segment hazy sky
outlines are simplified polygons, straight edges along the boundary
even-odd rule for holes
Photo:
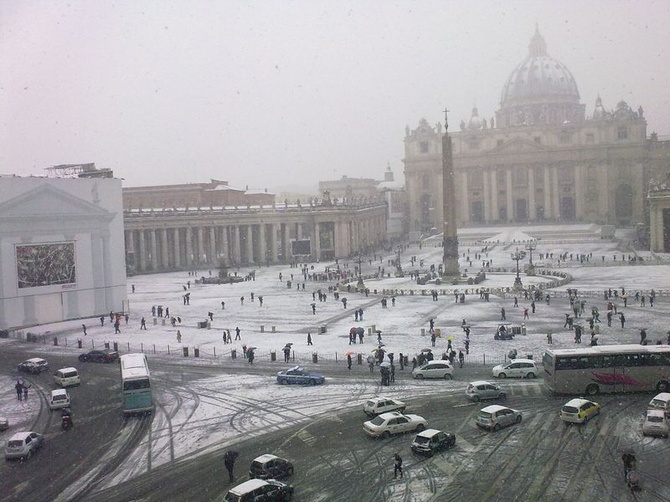
[[[0,1],[0,174],[45,175],[44,168],[57,164],[95,162],[98,168],[109,168],[129,186],[228,180],[233,186],[274,190],[288,184],[306,185],[343,176],[381,178],[388,164],[402,180],[405,126],[416,127],[422,116],[432,124],[443,121],[443,108],[449,107],[451,131],[477,106],[481,116],[490,119],[499,105],[500,93],[509,74],[526,56],[536,22],[546,41],[549,54],[565,64],[574,75],[589,116],[598,93],[609,110],[622,98],[632,107],[644,106],[649,131],[670,137],[670,2],[665,0],[459,1],[302,0],[288,1],[167,0],[153,1]]]

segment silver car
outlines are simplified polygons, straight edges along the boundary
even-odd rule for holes
[[[44,444],[44,436],[35,432],[29,431],[27,432],[19,432],[13,435],[8,441],[5,448],[5,458],[8,459],[20,458],[28,460],[34,452]]]
[[[452,379],[453,369],[447,360],[433,360],[420,367],[415,368],[412,372],[413,377],[416,379],[432,378],[441,379]]]
[[[498,384],[486,381],[474,381],[469,384],[465,391],[466,397],[475,402],[482,400],[493,399],[505,399],[507,395],[506,391],[501,388]]]
[[[490,430],[497,431],[504,427],[520,423],[522,420],[521,412],[504,406],[496,405],[492,405],[481,409],[476,419],[476,425],[479,427]]]

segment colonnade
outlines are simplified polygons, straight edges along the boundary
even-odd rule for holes
[[[234,266],[328,260],[350,256],[367,248],[377,247],[385,240],[386,226],[386,208],[383,204],[363,207],[341,206],[327,208],[281,209],[276,208],[227,211],[217,210],[133,210],[124,212],[126,263],[136,272],[179,270],[205,267]]]

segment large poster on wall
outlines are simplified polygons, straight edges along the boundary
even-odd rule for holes
[[[61,242],[55,243],[15,245],[18,283],[18,289],[46,286],[76,284],[75,247],[75,242]]]

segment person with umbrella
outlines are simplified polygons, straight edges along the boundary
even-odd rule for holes
[[[228,450],[224,455],[224,464],[228,472],[229,476],[229,481],[231,484],[234,480],[234,475],[233,470],[235,461],[239,454],[237,451],[232,450]]]
[[[284,346],[283,350],[284,356],[284,360],[287,364],[289,362],[290,358],[291,347],[292,343],[288,343]]]

